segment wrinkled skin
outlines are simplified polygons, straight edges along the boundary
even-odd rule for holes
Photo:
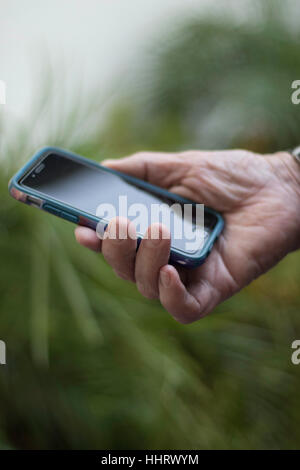
[[[300,167],[289,153],[282,152],[271,155],[260,155],[241,150],[211,152],[191,151],[175,154],[144,152],[118,160],[112,160],[104,162],[109,167],[145,180],[200,203],[207,205],[222,213],[225,220],[225,229],[219,238],[206,262],[201,266],[195,269],[176,268],[168,264],[170,245],[166,228],[160,227],[160,240],[144,239],[136,254],[136,239],[111,240],[109,234],[113,225],[126,230],[133,229],[125,219],[119,219],[112,221],[108,228],[108,237],[102,243],[93,230],[83,227],[77,227],[75,234],[78,242],[96,251],[101,251],[118,276],[124,279],[135,281],[140,292],[147,298],[159,298],[163,306],[177,320],[182,323],[189,323],[197,320],[211,312],[220,303],[237,292],[257,277],[268,270],[287,254],[299,247],[300,225]]]

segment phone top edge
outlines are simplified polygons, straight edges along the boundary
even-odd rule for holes
[[[113,169],[104,166],[100,163],[87,157],[84,157],[68,150],[53,146],[45,146],[37,151],[33,156],[11,179],[9,184],[20,180],[39,160],[39,159],[44,158],[51,153],[55,153],[60,154],[67,158],[71,158],[100,168],[105,171],[111,173],[121,176],[127,180],[138,184],[145,188],[151,189],[158,193],[167,197],[171,197],[179,202],[185,203],[198,204],[192,200],[171,192],[165,189],[135,177]],[[215,215],[218,219],[222,218],[221,214],[208,206],[204,206],[206,211]]]

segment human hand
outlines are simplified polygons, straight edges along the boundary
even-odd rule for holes
[[[102,251],[105,258],[121,278],[135,281],[140,292],[147,298],[159,298],[166,310],[182,323],[189,323],[199,319],[211,312],[220,303],[231,296],[274,265],[289,252],[300,247],[300,168],[289,153],[282,152],[270,155],[261,155],[242,150],[230,150],[213,152],[191,151],[175,154],[145,152],[136,154],[119,160],[109,160],[102,163],[113,169],[132,175],[199,203],[202,203],[222,213],[225,220],[225,227],[206,262],[201,266],[195,269],[176,268],[168,264],[170,245],[169,239],[163,238],[166,234],[164,227],[160,227],[161,240],[143,239],[136,253],[136,241],[129,237],[121,240],[106,239],[101,242],[94,231],[85,227],[77,227],[75,233],[77,241],[83,245],[96,251]],[[115,222],[119,229],[125,225],[129,226],[127,220],[119,219]],[[109,223],[108,232],[112,229]]]

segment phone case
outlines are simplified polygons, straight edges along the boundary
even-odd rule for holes
[[[123,173],[105,167],[94,161],[59,148],[53,147],[45,147],[38,151],[11,179],[9,183],[9,192],[15,199],[24,203],[46,211],[71,222],[81,225],[89,227],[95,230],[99,222],[102,222],[104,232],[107,225],[107,221],[102,221],[97,217],[62,203],[31,188],[23,186],[18,182],[41,160],[51,153],[55,153],[84,163],[96,167],[101,167],[102,170],[119,175],[130,183],[138,183],[141,188],[147,189],[159,195],[173,199],[176,202],[194,204],[196,203],[168,191],[164,189]],[[212,209],[205,206],[205,212],[213,214],[216,218],[217,222],[209,237],[206,241],[202,249],[195,253],[186,253],[171,246],[170,261],[173,264],[179,264],[191,268],[201,265],[205,260],[212,249],[214,244],[224,227],[224,222],[222,216],[217,212]]]

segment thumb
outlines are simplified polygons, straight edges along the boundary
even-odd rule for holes
[[[102,161],[102,165],[106,166],[110,168],[149,182],[156,185],[166,188],[172,187],[179,176],[180,172],[185,173],[187,166],[187,161],[184,161],[178,154],[154,152],[141,152],[119,159],[111,159]]]

